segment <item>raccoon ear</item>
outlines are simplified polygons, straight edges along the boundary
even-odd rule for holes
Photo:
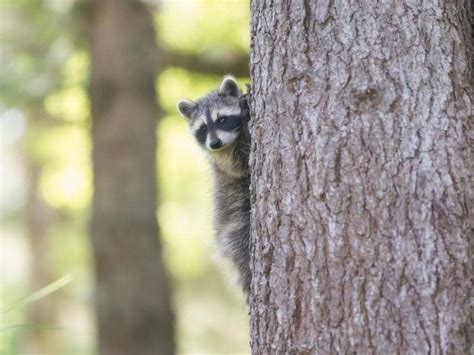
[[[178,110],[185,118],[190,119],[191,117],[192,111],[196,108],[197,104],[189,100],[180,100],[179,102],[178,100],[177,107]]]
[[[240,89],[236,80],[233,76],[225,76],[222,82],[219,90],[219,94],[223,95],[227,95],[237,97],[241,96],[240,95]]]

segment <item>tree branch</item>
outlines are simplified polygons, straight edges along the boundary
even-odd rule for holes
[[[157,60],[157,64],[160,69],[171,66],[181,67],[191,71],[209,74],[216,74],[220,75],[230,73],[236,76],[247,77],[249,76],[248,55],[239,53],[227,53],[219,57],[206,57],[205,55],[193,54],[171,51],[167,49],[160,48]]]

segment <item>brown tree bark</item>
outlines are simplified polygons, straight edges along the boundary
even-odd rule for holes
[[[391,1],[274,1],[252,1],[252,48],[251,52],[252,100],[252,236],[251,336],[253,354],[468,354],[472,345],[472,320],[469,316],[469,297],[472,293],[472,256],[470,248],[473,197],[472,150],[472,115],[470,2],[466,1],[420,1],[415,3]]]
[[[169,284],[162,260],[156,217],[155,157],[156,147],[156,122],[158,115],[154,84],[155,72],[154,68],[155,38],[151,15],[142,1],[103,0],[94,2],[91,33],[91,71],[90,87],[93,122],[92,131],[93,146],[94,194],[91,228],[94,253],[96,278],[96,310],[98,318],[98,346],[100,354],[174,354],[173,327],[173,316],[170,306]]]

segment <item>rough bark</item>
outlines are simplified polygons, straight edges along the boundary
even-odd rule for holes
[[[470,3],[466,1],[414,2],[382,1],[253,1],[251,66],[252,86],[252,154],[250,163],[252,174],[252,256],[251,325],[252,349],[254,354],[334,354],[339,353],[468,354],[472,339],[469,299],[472,291],[472,262],[469,243],[472,236],[473,177],[472,172],[472,116]]]
[[[156,147],[156,122],[158,115],[154,84],[155,73],[154,66],[155,38],[151,15],[141,1],[103,0],[93,3],[91,38],[91,73],[90,86],[93,123],[92,130],[93,150],[94,186],[93,210],[91,227],[96,277],[96,310],[98,318],[98,346],[100,354],[174,354],[173,327],[173,317],[170,305],[169,284],[162,260],[156,217],[155,157]]]

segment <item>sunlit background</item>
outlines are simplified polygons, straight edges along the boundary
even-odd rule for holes
[[[0,354],[95,354],[96,340],[93,309],[93,266],[88,223],[93,192],[90,137],[91,119],[87,87],[90,63],[87,40],[84,36],[76,0],[0,0],[0,55],[1,201],[0,282]],[[168,66],[155,78],[161,115],[157,129],[158,147],[157,151],[159,206],[157,213],[167,267],[173,286],[173,306],[176,317],[176,340],[178,353],[248,353],[248,320],[243,298],[231,270],[214,256],[216,249],[213,237],[210,174],[205,158],[188,133],[186,123],[176,114],[175,103],[180,97],[195,98],[218,86],[224,72],[202,73],[182,66]],[[184,1],[168,0],[148,2],[153,9],[158,46],[181,55],[227,64],[248,54],[249,5],[247,0]],[[245,77],[239,77],[241,84],[250,81]]]

